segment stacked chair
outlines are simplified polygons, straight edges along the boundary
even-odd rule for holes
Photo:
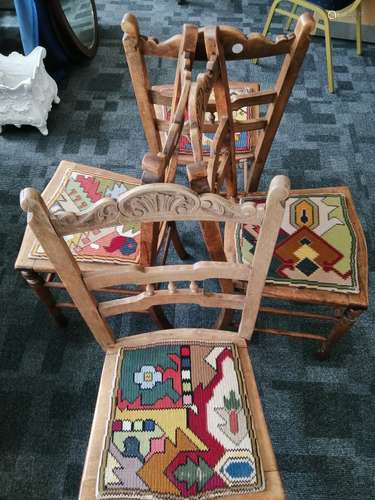
[[[21,206],[28,216],[28,227],[16,265],[58,320],[60,310],[49,294],[47,284],[56,283],[66,290],[105,354],[105,359],[79,496],[80,500],[144,498],[161,499],[180,498],[285,499],[248,352],[248,344],[254,331],[317,340],[320,344],[319,357],[326,358],[332,347],[367,306],[367,255],[363,232],[347,187],[291,190],[287,176],[275,176],[266,193],[254,192],[307,48],[315,24],[310,14],[301,16],[294,35],[273,42],[260,35],[247,37],[234,28],[185,25],[181,34],[161,43],[141,35],[134,15],[126,15],[123,22],[125,51],[149,148],[142,161],[142,182],[90,167],[63,163],[42,195],[30,187],[21,192]],[[222,310],[219,326],[228,325],[233,310],[242,311],[238,330],[172,328],[160,307],[169,304],[193,304]],[[263,91],[258,85],[228,81],[227,61],[275,55],[286,55],[275,88]],[[199,222],[203,233],[196,236],[207,248],[211,260],[191,264],[165,265],[170,240],[183,258],[187,257],[176,229],[178,221]],[[259,310],[278,318],[305,317],[319,321],[335,322],[328,336],[256,326]],[[117,338],[107,320],[121,313],[151,312],[163,330]],[[145,55],[176,59],[175,81],[171,86],[151,87],[146,70]],[[336,308],[334,315],[262,304],[265,299]],[[109,254],[120,236],[121,250],[111,262],[91,245],[85,254],[79,246],[96,237]],[[250,132],[251,155],[245,157],[236,148],[236,134]],[[124,261],[121,256],[135,248],[134,241],[137,233],[141,241],[138,259]],[[240,165],[245,159],[253,162],[245,168],[245,191],[238,191]],[[219,292],[206,291],[202,283],[214,279],[222,285]],[[193,79],[193,65],[196,60],[206,61],[205,71]],[[188,187],[176,183],[177,167],[185,168]],[[157,254],[164,247],[160,265],[154,265]],[[260,116],[262,105],[269,106],[264,116]],[[53,272],[61,278],[58,282],[49,277]],[[189,143],[189,154],[180,154]],[[48,273],[46,280],[40,277],[40,271]],[[111,298],[96,291],[112,293]],[[238,119],[239,109],[245,118]]]
[[[274,42],[259,34],[247,36],[236,28],[225,26],[220,27],[220,38],[222,42],[222,57],[225,62],[237,61],[238,65],[258,57],[268,58],[280,55],[284,57],[274,88],[260,90],[259,84],[255,82],[226,81],[226,69],[222,63],[223,78],[231,99],[225,105],[234,112],[229,114],[232,139],[234,134],[235,161],[245,163],[246,191],[253,191],[257,189],[262,172],[275,136],[310,42],[310,35],[314,25],[311,17],[301,16],[294,33],[287,36],[281,35]],[[182,35],[176,35],[162,43],[141,34],[135,16],[129,14],[124,17],[122,25],[124,33],[123,44],[143,127],[150,152],[156,154],[160,152],[165,133],[169,128],[169,117],[172,107],[174,84],[164,85],[151,85],[147,69],[147,57],[160,59],[169,58],[178,59]],[[207,111],[203,126],[205,141],[203,153],[207,158],[210,153],[209,140],[218,128],[216,101],[213,97],[208,104]],[[188,165],[194,161],[189,133],[189,128],[186,123],[173,161]],[[207,61],[207,56],[203,33],[203,28],[194,28],[198,31],[193,58],[197,61]],[[267,108],[262,117],[260,107],[265,104]]]

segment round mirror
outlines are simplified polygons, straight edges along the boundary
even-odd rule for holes
[[[85,58],[92,58],[95,54],[97,50],[98,40],[98,25],[95,4],[94,0],[43,0],[49,12],[54,29],[60,43],[70,59],[76,61]]]

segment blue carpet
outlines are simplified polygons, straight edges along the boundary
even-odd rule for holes
[[[45,309],[12,269],[24,230],[25,218],[18,204],[19,190],[25,186],[44,187],[62,158],[138,175],[146,146],[121,45],[120,19],[125,11],[136,12],[143,32],[163,39],[179,31],[183,22],[232,24],[248,31],[261,31],[269,2],[262,0],[191,0],[188,6],[178,6],[175,0],[97,1],[101,30],[100,48],[92,63],[75,67],[60,88],[61,104],[53,108],[48,121],[49,137],[43,137],[36,129],[5,127],[0,137],[1,209],[0,242],[3,258],[0,263],[1,300],[0,369],[0,500],[32,500],[73,499],[77,496],[98,385],[103,356],[80,318],[73,312],[67,330],[59,330],[48,317]],[[312,342],[259,336],[250,348],[273,444],[289,499],[369,500],[375,498],[375,376],[374,312],[370,309],[336,348],[329,362],[315,362]],[[295,188],[346,184],[350,186],[366,233],[370,258],[370,285],[374,275],[375,193],[374,159],[375,155],[375,45],[364,45],[364,57],[356,57],[354,43],[334,40],[334,58],[337,93],[330,96],[326,89],[324,46],[321,38],[313,41],[269,157],[261,185],[265,188],[273,174],[288,173]],[[277,64],[272,60],[257,66],[243,65],[230,67],[230,76],[259,81],[265,88],[275,79]],[[168,309],[171,319],[181,326],[210,325],[212,313],[182,306]],[[153,327],[146,316],[117,318],[114,325],[124,334]],[[184,225],[183,238],[190,253],[198,257],[204,256],[204,250],[196,238],[197,229]],[[173,62],[160,64],[153,61],[151,75],[154,82],[173,81]],[[274,33],[282,31],[279,18],[272,29]],[[14,32],[3,38],[8,49]],[[171,261],[178,260],[172,252]]]

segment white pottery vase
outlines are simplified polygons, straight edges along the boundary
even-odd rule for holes
[[[7,57],[0,54],[0,134],[2,130],[2,125],[8,124],[12,124],[18,127],[22,125],[29,125],[37,127],[43,135],[48,135],[47,122],[48,114],[52,106],[52,102],[59,103],[60,100],[57,94],[57,86],[55,81],[50,76],[45,69],[43,60],[46,56],[46,52],[45,48],[38,46],[29,55],[25,56],[16,52],[12,53]]]

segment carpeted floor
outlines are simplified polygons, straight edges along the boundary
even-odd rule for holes
[[[232,24],[247,30],[261,30],[269,2],[264,0],[191,0],[188,7],[178,6],[175,0],[141,1],[97,1],[101,30],[100,49],[91,64],[75,67],[60,88],[61,104],[53,109],[48,122],[49,136],[43,138],[36,129],[5,127],[0,138],[0,195],[1,213],[0,239],[3,258],[0,263],[1,297],[0,372],[0,500],[65,500],[76,499],[95,401],[103,356],[80,318],[72,312],[67,330],[59,330],[48,317],[44,308],[12,269],[26,222],[18,203],[19,189],[30,185],[42,190],[58,163],[63,158],[137,175],[146,146],[122,50],[119,23],[124,12],[130,10],[138,15],[142,32],[164,38],[178,31],[183,22]],[[374,313],[370,308],[336,349],[330,361],[321,364],[312,357],[315,346],[308,342],[261,336],[251,346],[252,358],[274,447],[289,499],[344,500],[375,498],[375,375]],[[262,181],[263,188],[275,173],[288,173],[295,188],[346,184],[350,186],[366,233],[370,258],[370,284],[374,274],[374,225],[375,87],[375,45],[364,46],[364,57],[356,57],[353,43],[334,41],[334,56],[337,92],[334,96],[327,93],[322,39],[314,39],[273,146]],[[276,76],[275,60],[257,67],[231,69],[233,76],[260,81],[264,87]],[[182,326],[210,323],[212,317],[205,311],[197,314],[196,308],[169,309],[170,318]],[[131,330],[143,331],[149,324],[148,319],[139,315],[117,320],[116,325],[123,334]],[[173,65],[153,63],[152,78],[159,82],[172,80]],[[202,256],[194,229],[184,227],[183,237],[190,254]],[[281,24],[274,23],[274,32],[281,31]]]

